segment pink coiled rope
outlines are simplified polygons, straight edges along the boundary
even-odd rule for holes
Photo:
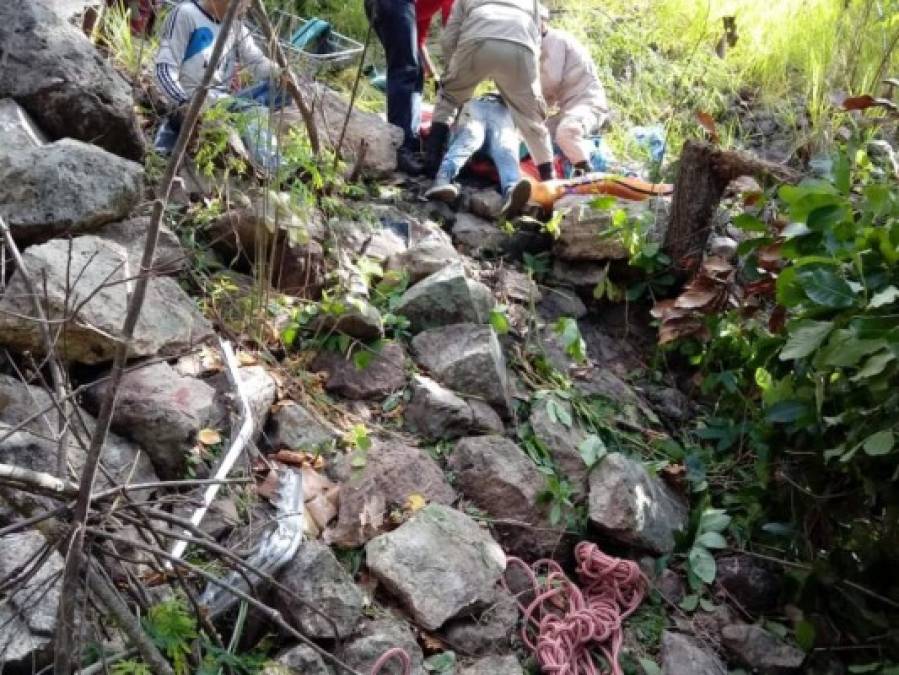
[[[396,658],[399,659],[403,669],[403,675],[411,675],[411,659],[408,653],[402,647],[395,647],[390,649],[380,656],[372,668],[371,675],[378,675],[387,664]]]
[[[599,675],[590,653],[591,648],[598,647],[611,668],[610,675],[622,675],[619,658],[623,638],[622,621],[635,611],[644,598],[648,583],[636,563],[606,555],[593,543],[582,542],[575,547],[577,571],[583,590],[570,580],[554,560],[542,560],[530,565],[517,558],[508,558],[508,565],[520,567],[529,578],[535,597],[527,607],[519,603],[525,619],[522,631],[523,641],[535,655],[543,673],[558,675]],[[545,569],[545,576],[541,579],[537,574]]]

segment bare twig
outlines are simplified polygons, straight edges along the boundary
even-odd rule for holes
[[[110,384],[99,414],[80,480],[80,492],[75,506],[71,528],[71,543],[66,561],[58,615],[54,663],[55,673],[68,673],[73,670],[77,659],[74,641],[74,621],[77,604],[77,589],[84,564],[84,529],[91,501],[91,494],[105,440],[109,430],[116,402],[116,396],[126,363],[129,349],[148,288],[164,209],[171,193],[174,178],[181,163],[208,92],[213,75],[220,61],[241,4],[240,0],[231,0],[226,12],[202,81],[194,92],[161,183],[161,197],[156,199],[147,233],[141,263],[140,274],[128,303],[126,314],[110,374]]]
[[[27,269],[20,251],[5,220],[0,216],[0,230],[16,265],[17,271],[31,296],[38,325],[47,353],[47,360],[54,391],[61,407],[58,416],[58,425],[57,476],[61,479],[65,479],[67,474],[68,427],[69,405],[66,401],[66,381],[63,368],[56,356],[54,339],[51,334],[47,317],[32,279]]]
[[[319,155],[321,149],[320,142],[312,108],[306,102],[295,75],[288,62],[261,0],[253,0],[252,5],[253,14],[262,29],[271,49],[276,61],[281,68],[286,77],[284,83],[288,91],[298,107],[305,124],[312,152]]]
[[[353,112],[357,95],[358,89],[365,63],[366,57],[370,44],[372,33],[372,23],[368,21],[368,27],[362,53],[352,89],[349,103],[335,151],[333,170],[336,171],[341,155],[342,147],[351,116]]]

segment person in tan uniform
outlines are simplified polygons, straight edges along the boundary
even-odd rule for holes
[[[551,138],[545,124],[546,109],[540,89],[539,72],[540,29],[539,6],[537,0],[456,0],[442,36],[443,53],[448,65],[440,90],[426,147],[425,169],[428,174],[434,176],[440,164],[450,132],[450,126],[459,110],[472,96],[477,86],[486,79],[494,81],[544,180],[554,178],[552,160],[553,156]]]
[[[549,118],[547,125],[555,141],[578,174],[591,172],[590,160],[592,145],[588,135],[603,124],[608,116],[608,106],[605,91],[597,76],[595,66],[587,48],[569,33],[548,26],[549,12],[541,7],[541,22],[542,36],[540,66],[542,94],[550,110],[557,109]]]

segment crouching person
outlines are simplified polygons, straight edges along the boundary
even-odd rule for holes
[[[508,107],[515,125],[521,134],[544,180],[553,178],[551,139],[544,123],[546,110],[540,88],[538,59],[540,46],[538,5],[532,0],[456,0],[442,36],[443,54],[448,63],[434,112],[431,132],[426,143],[426,169],[431,176],[435,175],[443,156],[453,120],[459,110],[472,96],[477,86],[485,80],[493,80]]]
[[[241,135],[254,163],[269,174],[279,168],[278,142],[268,128],[269,109],[283,106],[285,98],[279,89],[281,69],[261,52],[244,23],[239,21],[234,24],[212,78],[205,105],[224,104],[229,110],[246,115],[248,121]],[[228,0],[184,0],[172,10],[161,29],[160,44],[155,63],[155,78],[160,89],[175,109],[162,124],[156,138],[155,149],[163,154],[169,154],[174,146],[186,108],[195,90],[201,83],[228,6]],[[232,86],[239,66],[246,68],[257,82],[254,86],[234,92]]]
[[[558,111],[549,118],[547,125],[557,144],[574,169],[576,175],[592,172],[590,161],[593,145],[589,135],[603,124],[608,116],[608,106],[605,91],[596,73],[596,68],[587,48],[568,33],[548,26],[549,14],[546,8],[541,8],[542,43],[541,48],[541,76],[542,94],[548,106]]]
[[[507,217],[518,215],[530,195],[530,183],[521,179],[519,160],[520,138],[516,130],[510,111],[501,97],[495,94],[489,94],[468,102],[463,108],[456,121],[449,146],[435,177],[433,185],[426,193],[427,198],[450,202],[458,196],[458,188],[453,181],[472,156],[480,150],[486,152],[492,160],[499,176],[500,190],[504,197],[503,214]]]

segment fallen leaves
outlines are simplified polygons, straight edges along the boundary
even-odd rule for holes
[[[720,138],[714,118],[708,112],[702,111],[697,111],[696,118],[699,123],[708,134],[711,141],[716,144],[720,143]]]
[[[731,306],[737,306],[739,302],[739,292],[734,283],[736,272],[734,266],[722,258],[711,256],[702,263],[693,279],[685,285],[683,292],[676,298],[657,302],[652,310],[652,316],[660,320],[659,343],[664,344],[686,337],[694,337],[703,341],[709,337],[703,316],[720,312]]]
[[[197,435],[198,441],[205,446],[219,445],[222,441],[222,436],[217,430],[210,428],[204,428],[199,431]]]

